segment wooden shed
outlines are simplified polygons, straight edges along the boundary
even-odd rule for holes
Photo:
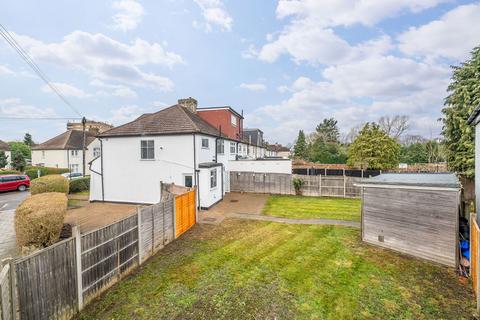
[[[458,259],[458,229],[461,189],[461,184],[454,174],[444,173],[442,174],[383,174],[369,179],[365,179],[357,185],[362,188],[362,218],[361,222],[362,234],[362,241],[442,264],[455,267]]]

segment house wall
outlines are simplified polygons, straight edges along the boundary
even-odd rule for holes
[[[200,208],[208,208],[210,207],[222,199],[222,187],[221,183],[222,175],[222,170],[221,166],[210,168],[204,168],[200,169],[199,176],[199,180]],[[217,171],[217,183],[216,187],[212,188],[210,186],[210,171],[214,170]]]
[[[243,120],[239,117],[226,108],[227,109],[208,110],[210,109],[197,109],[197,114],[203,119],[219,130],[220,125],[222,133],[232,139],[241,139],[241,134],[243,130]],[[236,118],[237,125],[233,125],[231,121],[232,116]]]
[[[456,266],[457,256],[458,208],[459,191],[382,188],[364,187],[362,209],[362,239],[366,242],[432,261],[450,266]],[[383,236],[383,242],[378,238]]]
[[[277,173],[292,174],[292,160],[276,159],[267,160],[234,160],[228,162],[228,171],[245,172],[273,173]]]
[[[477,212],[479,212],[480,204],[480,123],[478,123],[475,127],[475,137],[476,135],[475,144],[475,184],[476,204]],[[480,213],[478,216],[477,214],[477,221],[479,221],[480,217]]]

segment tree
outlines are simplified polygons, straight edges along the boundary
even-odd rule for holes
[[[426,163],[429,162],[427,152],[426,143],[416,142],[418,143],[414,143],[406,145],[402,145],[400,151],[400,162],[410,164]]]
[[[26,162],[25,158],[23,154],[19,152],[13,153],[12,151],[12,155],[11,166],[15,169],[19,171],[24,171],[24,170],[26,166]]]
[[[0,151],[0,168],[2,168],[6,167],[8,163],[6,153],[4,151]]]
[[[11,149],[12,158],[13,160],[14,155],[18,153],[20,153],[22,154],[24,159],[31,159],[31,149],[29,146],[22,142],[12,141],[14,142],[9,142],[10,147]]]
[[[316,139],[320,139],[325,142],[339,142],[339,137],[340,135],[339,130],[337,125],[337,121],[333,118],[329,118],[327,119],[323,119],[323,120],[316,128]]]
[[[474,147],[474,128],[467,124],[467,120],[475,107],[480,104],[480,46],[472,50],[470,59],[464,62],[459,66],[453,66],[453,73],[450,85],[447,90],[449,94],[446,99],[444,108],[442,109],[443,117],[442,119],[443,125],[442,133],[444,137],[445,154],[449,169],[470,178],[474,177],[475,156]]]
[[[24,139],[23,143],[28,146],[31,147],[33,146],[34,142],[33,142],[31,134],[27,133],[26,133],[24,137]]]
[[[405,115],[395,115],[394,117],[384,116],[379,119],[378,123],[381,129],[389,136],[397,140],[402,136],[409,127],[409,117]]]
[[[294,147],[294,156],[298,158],[305,159],[307,155],[307,145],[305,135],[303,130],[300,130]]]
[[[382,130],[381,130],[379,125],[374,123],[367,123],[362,129],[353,143],[349,146],[348,153],[348,164],[354,166],[360,167],[363,169],[379,169],[381,170],[394,168],[399,163],[400,146],[396,141],[396,140],[390,137]]]
[[[308,148],[308,160],[319,163],[328,164],[341,164],[346,163],[347,157],[346,153],[343,146],[338,143],[330,142],[325,142],[321,139],[317,139],[314,143],[310,144]]]

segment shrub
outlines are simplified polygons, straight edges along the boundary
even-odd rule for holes
[[[0,175],[13,174],[20,174],[21,172],[14,170],[1,170],[0,168]]]
[[[305,182],[303,179],[294,177],[292,181],[294,186],[296,195],[302,195],[302,187],[304,186]]]
[[[75,193],[84,191],[89,190],[90,186],[90,177],[85,177],[81,178],[75,179],[69,181],[69,192],[71,193]]]
[[[61,193],[42,193],[30,197],[23,201],[17,208],[15,212],[15,227],[17,244],[20,248],[25,247],[46,247],[53,244],[58,241],[66,213],[67,207],[67,198],[65,194]]]
[[[29,176],[31,180],[38,178],[38,169],[40,172],[40,176],[44,176],[49,175],[66,173],[70,170],[66,168],[60,168],[44,167],[40,167],[30,166],[32,167],[27,167],[25,171],[25,174]]]
[[[49,176],[44,176],[31,181],[30,190],[32,195],[43,193],[52,192],[57,192],[67,194],[69,193],[69,184],[68,180],[64,177],[60,175],[47,175]]]

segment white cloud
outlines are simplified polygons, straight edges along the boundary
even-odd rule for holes
[[[0,75],[15,75],[15,72],[11,70],[11,69],[6,66],[2,65],[0,65]]]
[[[459,6],[445,14],[440,19],[432,21],[420,27],[412,27],[398,37],[400,43],[399,48],[405,53],[409,55],[416,55],[434,57],[441,57],[462,60],[468,57],[471,49],[480,44],[480,3],[467,5]]]
[[[123,0],[119,1],[115,1],[111,4],[113,8],[119,11],[118,13],[113,16],[114,25],[112,27],[119,30],[126,31],[135,29],[141,21],[144,14],[144,10],[142,5],[136,1],[132,0]]]
[[[10,98],[6,99],[0,100],[0,115],[10,117],[23,117],[28,118],[49,117],[53,117],[57,115],[53,108],[49,108],[39,107],[22,102],[22,100],[18,98]]]
[[[264,91],[267,89],[266,85],[259,83],[244,83],[240,84],[240,86],[241,88],[246,89],[252,91]]]
[[[135,119],[140,116],[143,112],[143,109],[139,107],[136,105],[126,105],[128,106],[123,106],[111,111],[112,115],[112,116],[109,121],[115,125],[120,125],[131,121]]]
[[[199,27],[203,25],[206,31],[208,32],[212,31],[213,27],[219,27],[223,31],[231,31],[233,23],[233,19],[225,9],[224,3],[220,0],[194,0],[195,3],[200,7],[205,23],[201,24],[196,21],[193,21],[193,27]]]
[[[17,40],[37,62],[42,61],[56,64],[65,67],[79,69],[97,79],[119,82],[128,85],[150,87],[163,91],[171,91],[174,83],[169,79],[151,72],[141,71],[140,66],[148,64],[171,68],[176,65],[184,63],[183,58],[178,54],[166,51],[161,44],[149,42],[138,38],[129,45],[112,39],[102,34],[93,34],[81,31],[75,31],[65,36],[60,42],[46,43],[24,35],[15,35]]]
[[[52,82],[52,83],[56,89],[65,96],[80,98],[86,98],[91,97],[91,94],[86,93],[86,92],[72,85],[65,83],[56,82]],[[42,91],[50,93],[53,93],[53,90],[47,85],[42,86]]]
[[[97,91],[97,94],[109,95],[126,98],[136,98],[137,96],[136,92],[130,88],[126,86],[122,85],[115,85],[106,83],[98,79],[95,79],[90,82],[90,85],[97,87],[102,89],[104,91]]]
[[[393,1],[375,0],[365,1],[343,0],[327,0],[323,1],[309,0],[299,0],[293,1],[281,0],[277,7],[277,15],[278,19],[291,18],[285,27],[275,36],[271,34],[267,36],[267,43],[259,50],[258,57],[262,61],[274,62],[282,55],[289,54],[295,62],[305,61],[316,64],[326,64],[339,63],[352,58],[360,58],[367,47],[385,50],[391,48],[391,44],[387,43],[388,37],[382,37],[376,41],[353,46],[336,34],[334,28],[340,26],[351,26],[357,24],[372,26],[382,20],[399,14],[405,10],[416,12],[432,7],[446,0],[428,0],[424,1],[406,0]]]

